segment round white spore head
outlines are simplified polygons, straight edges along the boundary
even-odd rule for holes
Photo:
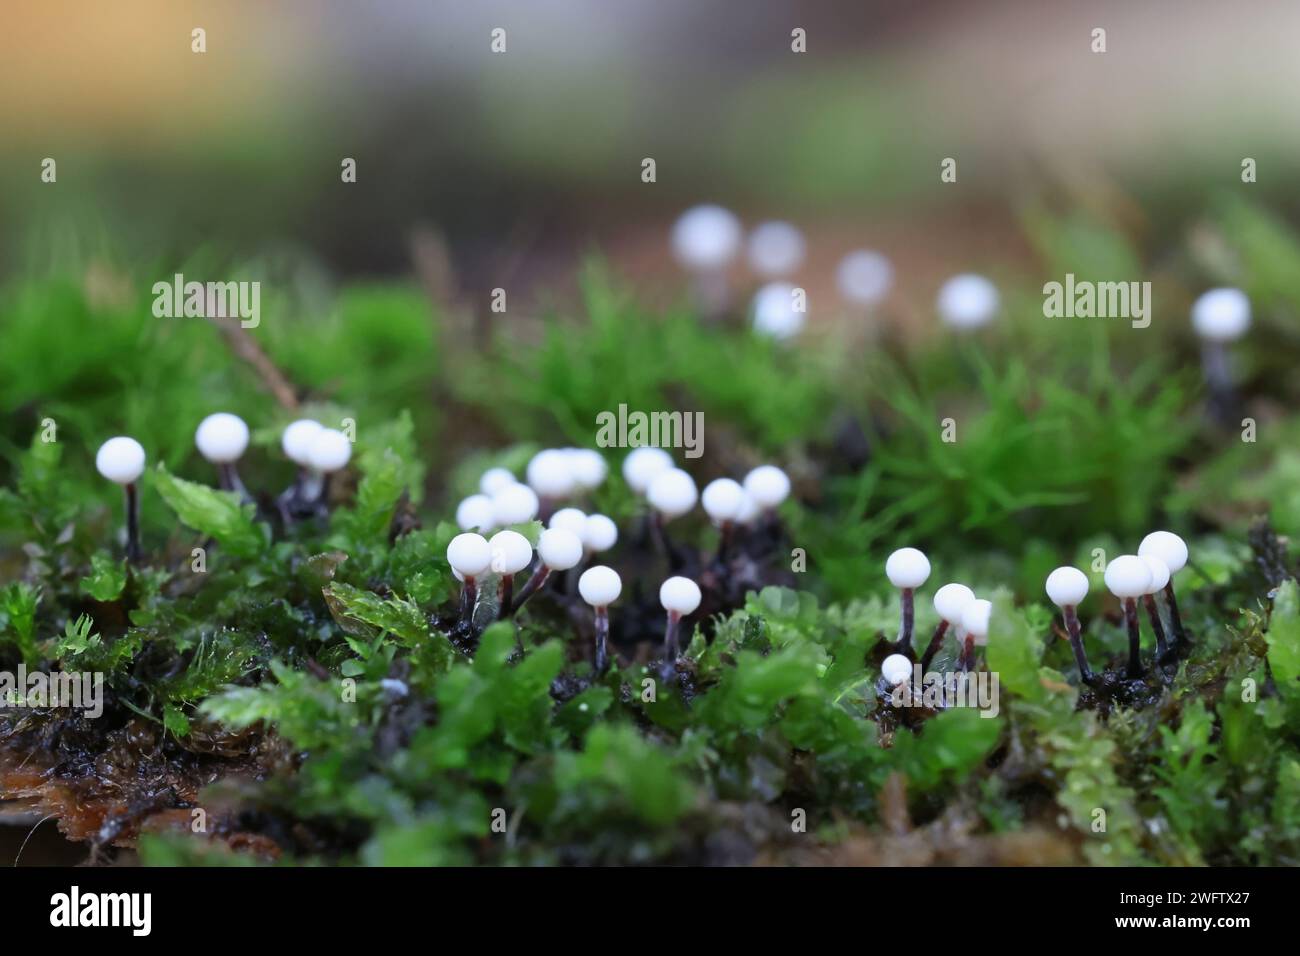
[[[551,517],[548,523],[548,528],[563,528],[580,537],[586,524],[587,517],[585,513],[579,509],[570,507],[557,510]]]
[[[599,608],[606,607],[616,601],[621,592],[621,580],[617,572],[606,566],[595,566],[584,572],[579,579],[579,592],[584,601],[590,605]]]
[[[694,612],[701,604],[701,590],[693,580],[679,575],[665,579],[659,591],[661,603],[665,610],[685,616]]]
[[[475,494],[466,498],[458,505],[456,513],[456,523],[462,531],[476,530],[481,531],[489,531],[494,527],[495,513],[492,499],[485,494]]]
[[[553,571],[565,571],[576,566],[582,559],[584,551],[583,543],[579,536],[568,529],[553,527],[543,531],[539,538],[538,552],[544,565]]]
[[[703,508],[712,520],[719,523],[735,521],[745,508],[746,493],[739,483],[729,478],[721,478],[713,481],[706,485],[702,493],[701,500]]]
[[[790,479],[782,469],[772,465],[762,465],[750,471],[744,478],[743,488],[758,509],[765,510],[777,507],[788,497],[791,487]]]
[[[656,476],[647,490],[647,501],[666,519],[670,520],[688,514],[698,501],[698,492],[694,481],[689,474],[679,468],[673,468]]]
[[[902,589],[915,589],[924,584],[930,573],[930,564],[924,553],[914,548],[906,547],[895,551],[888,557],[885,570],[888,578],[895,587]]]
[[[506,487],[516,483],[515,477],[509,470],[502,467],[495,467],[487,470],[480,478],[479,487],[481,493],[490,497],[494,496],[500,491]]]
[[[672,250],[677,261],[687,270],[693,272],[710,272],[723,269],[733,260],[739,251],[742,240],[742,227],[737,217],[721,206],[706,203],[687,210],[675,223],[671,236]]]
[[[735,519],[737,523],[744,525],[752,525],[761,514],[761,510],[758,506],[753,497],[746,490],[742,503],[740,511]]]
[[[1161,558],[1149,553],[1144,555],[1138,555],[1147,566],[1152,577],[1146,593],[1154,594],[1160,591],[1168,584],[1170,577],[1170,572],[1167,564]]]
[[[638,494],[644,495],[653,479],[663,472],[674,468],[671,456],[661,448],[646,446],[633,449],[624,460],[622,467],[622,473],[628,485]]]
[[[792,274],[803,264],[806,248],[804,237],[800,230],[788,222],[770,221],[759,224],[750,234],[747,245],[747,254],[750,267],[760,277],[773,279]]]
[[[588,491],[600,486],[606,478],[608,467],[604,457],[595,450],[589,449],[572,448],[565,451],[573,481],[579,490]]]
[[[842,297],[848,302],[861,306],[875,305],[887,296],[893,285],[894,271],[891,263],[884,255],[868,250],[856,250],[846,255],[838,265],[836,275],[837,286]]]
[[[992,606],[991,601],[981,599],[977,599],[970,602],[962,613],[961,628],[964,633],[971,637],[976,645],[982,645],[987,644]]]
[[[1191,318],[1194,329],[1199,336],[1210,341],[1225,342],[1239,339],[1249,329],[1251,322],[1251,309],[1249,300],[1242,290],[1235,288],[1216,288],[1203,293],[1194,303],[1191,310]]]
[[[1105,584],[1114,595],[1122,599],[1136,598],[1148,593],[1151,579],[1151,570],[1138,555],[1123,555],[1112,559],[1107,565],[1104,576]]]
[[[1156,531],[1147,535],[1140,544],[1138,553],[1141,557],[1149,554],[1159,558],[1165,563],[1171,575],[1177,573],[1186,565],[1188,558],[1188,550],[1185,542],[1180,536],[1168,531]]]
[[[943,322],[956,329],[974,329],[988,324],[996,315],[1000,301],[998,291],[991,281],[982,276],[973,274],[961,274],[950,279],[941,287],[936,303],[939,314]]]
[[[352,455],[352,443],[344,433],[334,429],[323,428],[315,435],[308,452],[308,465],[315,470],[325,473],[335,472],[346,466]]]
[[[755,297],[752,309],[752,326],[760,334],[779,341],[791,340],[801,332],[805,324],[807,309],[807,299],[805,291],[785,282],[774,282],[761,287]]]
[[[901,654],[891,654],[882,661],[881,669],[882,675],[889,686],[895,687],[907,681],[913,675],[913,662]]]
[[[941,619],[954,627],[960,623],[962,614],[969,603],[975,600],[975,593],[968,587],[959,583],[950,583],[939,588],[936,592],[933,599],[934,608]]]
[[[287,457],[296,464],[305,467],[310,465],[310,449],[317,435],[323,430],[323,426],[317,421],[309,419],[299,419],[287,425],[282,434],[282,449]]]
[[[528,567],[531,562],[533,551],[528,539],[518,532],[508,529],[497,532],[489,541],[491,553],[491,568],[496,574],[509,575],[515,574]]]
[[[573,493],[576,487],[568,456],[560,450],[548,449],[540,452],[531,459],[526,470],[527,483],[540,496],[552,499],[562,498]]]
[[[1070,566],[1061,566],[1052,571],[1046,579],[1045,590],[1050,600],[1059,607],[1077,607],[1087,595],[1090,587],[1088,576],[1080,569]]]
[[[123,485],[132,484],[140,478],[144,470],[146,458],[144,450],[138,441],[130,437],[120,436],[105,441],[100,447],[96,456],[96,468],[102,476],[113,482]]]
[[[581,536],[584,546],[593,553],[603,552],[613,547],[618,538],[618,532],[616,524],[608,517],[602,514],[592,514],[587,517]]]
[[[449,542],[446,554],[449,565],[460,575],[462,580],[467,577],[476,577],[487,571],[492,562],[492,551],[488,541],[481,535],[471,532],[467,532],[458,535]]]
[[[516,482],[502,488],[492,498],[496,526],[501,527],[524,523],[532,520],[538,512],[539,504],[537,495],[529,486]]]
[[[195,443],[201,454],[209,461],[215,464],[227,464],[237,461],[244,453],[249,443],[250,433],[247,424],[238,416],[225,412],[210,414],[200,422],[195,434]]]

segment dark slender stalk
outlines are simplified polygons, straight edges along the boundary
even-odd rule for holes
[[[537,591],[545,584],[551,572],[545,564],[539,562],[537,568],[515,598],[510,609],[512,613],[517,610]]]
[[[1173,632],[1173,640],[1176,645],[1185,646],[1190,643],[1181,620],[1173,588],[1172,577],[1163,590],[1169,610],[1171,627]]]
[[[667,622],[664,641],[665,651],[665,659],[670,662],[675,662],[679,654],[679,635],[681,615],[677,612],[669,612]]]
[[[1132,678],[1141,678],[1143,672],[1140,653],[1140,634],[1136,600],[1132,598],[1125,598],[1123,604],[1129,640],[1129,658],[1127,668],[1127,677]]]
[[[500,578],[498,586],[498,619],[504,618],[509,614],[513,598],[513,574],[503,574]]]
[[[594,666],[597,674],[603,674],[608,667],[608,633],[609,629],[608,608],[598,606],[595,610],[595,645]]]
[[[1075,607],[1066,605],[1062,609],[1069,637],[1069,641],[1083,682],[1090,685],[1095,684],[1096,678],[1089,665],[1085,652],[1081,636],[1081,630]]]
[[[941,645],[949,625],[946,620],[941,620],[935,630],[931,639],[924,652],[921,662],[922,675],[927,672]]]
[[[716,559],[717,563],[725,565],[733,536],[734,523],[731,521],[722,521],[719,526],[720,534],[719,544]]]
[[[139,516],[139,497],[138,488],[135,483],[129,483],[125,485],[126,505],[127,537],[127,559],[132,564],[138,564],[143,556],[140,541]]]
[[[232,491],[238,494],[243,501],[253,504],[254,500],[241,479],[234,463],[222,463],[217,465],[219,486],[223,490]]]
[[[968,672],[974,669],[975,645],[973,635],[967,634],[964,640],[964,648],[961,661],[961,671]]]
[[[914,593],[912,588],[904,588],[901,592],[900,631],[897,646],[898,653],[904,654],[910,659],[915,659],[911,642],[914,622]]]
[[[474,578],[467,576],[463,583],[461,598],[461,619],[467,623],[472,623],[473,614],[477,600],[477,584]]]
[[[1163,659],[1168,651],[1166,636],[1153,594],[1146,594],[1143,599],[1157,644],[1157,660]]]

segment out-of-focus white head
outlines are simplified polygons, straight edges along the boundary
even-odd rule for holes
[[[195,435],[196,446],[205,459],[215,464],[228,464],[237,461],[245,452],[249,443],[250,433],[247,425],[242,418],[234,414],[219,412],[207,416],[200,422]]]
[[[953,328],[965,330],[984,326],[994,318],[1000,305],[1000,297],[994,284],[985,277],[974,274],[961,274],[950,279],[941,287],[937,300],[937,309],[943,322]]]
[[[737,217],[725,208],[711,203],[690,208],[675,223],[671,236],[672,250],[677,261],[689,272],[711,272],[725,269],[738,254],[742,241],[742,227]]]
[[[884,255],[868,250],[855,250],[844,257],[837,268],[836,279],[839,292],[845,300],[855,305],[867,307],[872,306],[884,300],[892,288],[894,275],[892,264]]]
[[[787,222],[771,221],[759,224],[750,234],[747,245],[748,261],[753,272],[764,279],[774,279],[790,275],[797,271],[804,261],[806,245],[803,235],[798,228]]]
[[[1192,323],[1197,335],[1209,341],[1226,342],[1240,339],[1248,330],[1251,323],[1251,309],[1249,300],[1242,290],[1235,288],[1216,288],[1203,293],[1193,304],[1191,312]]]
[[[807,298],[806,291],[787,282],[772,282],[760,288],[755,297],[752,312],[752,326],[760,334],[779,341],[790,340],[800,333],[805,325],[807,312]]]

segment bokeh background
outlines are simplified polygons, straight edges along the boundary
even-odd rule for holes
[[[835,262],[849,247],[875,245],[896,258],[901,286],[927,302],[942,276],[989,261],[1034,263],[1023,224],[1043,209],[1064,206],[1142,235],[1175,229],[1223,191],[1294,211],[1299,166],[1292,93],[1300,83],[1300,8],[1290,2],[965,0],[828,2],[659,0],[655,2],[367,0],[47,2],[12,0],[0,31],[0,270],[9,271],[77,250],[128,262],[192,254],[193,248],[310,256],[335,276],[408,274],[418,248],[442,250],[456,292],[475,297],[494,287],[563,289],[576,259],[598,247],[622,273],[651,285],[672,273],[664,230],[681,208],[705,199],[730,204],[747,220],[788,218],[807,230],[812,251],[802,280],[813,291],[829,285]],[[1243,188],[1238,167],[1244,155],[1258,160],[1259,183]],[[939,183],[940,159],[958,158],[958,183]],[[40,183],[40,160],[58,159],[58,186]],[[341,158],[358,160],[358,183],[340,184]],[[489,32],[507,29],[508,53],[489,52]],[[1090,52],[1092,28],[1107,29],[1107,53]],[[656,158],[658,182],[640,182],[640,161]],[[790,52],[790,30],[807,30],[807,53]],[[207,30],[207,53],[190,52],[192,28]]]

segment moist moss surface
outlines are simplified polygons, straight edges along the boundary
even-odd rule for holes
[[[1166,326],[1141,337],[1095,322],[1045,329],[1033,297],[1012,292],[1005,327],[957,342],[848,348],[838,327],[787,349],[680,310],[652,314],[594,265],[578,308],[470,344],[457,319],[402,286],[354,286],[321,303],[271,300],[253,341],[293,390],[291,407],[210,321],[153,319],[146,300],[95,292],[69,273],[10,282],[3,290],[0,662],[4,671],[103,673],[103,715],[35,705],[0,710],[0,793],[52,814],[93,859],[175,863],[516,864],[709,863],[1300,864],[1300,602],[1287,535],[1295,529],[1295,377],[1277,374],[1280,348],[1242,347],[1242,401],[1262,423],[1254,443],[1207,422],[1190,339]],[[610,448],[611,476],[586,504],[617,519],[621,541],[606,558],[624,577],[623,595],[610,612],[615,666],[593,672],[591,612],[562,575],[510,620],[496,622],[492,580],[469,626],[445,554],[456,504],[491,464],[520,470],[539,446],[592,444],[597,414],[622,405],[704,412],[704,457],[686,464],[700,483],[771,460],[790,471],[795,489],[775,520],[740,538],[719,561],[717,532],[698,515],[671,524],[669,548],[655,547]],[[898,708],[879,680],[898,629],[898,598],[882,573],[887,553],[904,544],[925,548],[935,569],[916,606],[917,644],[934,629],[933,588],[960,579],[995,604],[979,667],[1000,679],[996,716],[968,707]],[[1119,605],[1106,594],[1096,556],[1129,552],[1149,529],[1168,526],[1185,535],[1192,559],[1175,580],[1191,646],[1164,667],[1124,681],[1127,642]],[[278,450],[279,429],[301,415],[356,426],[353,462],[332,486],[328,517],[284,525],[273,501],[293,476]],[[151,458],[141,489],[144,560],[132,567],[122,559],[120,491],[94,474],[93,449],[114,433],[138,437]],[[214,489],[215,474],[192,450],[196,423],[215,410],[236,411],[254,426],[253,444],[240,468],[257,504]],[[1276,258],[1300,259],[1291,240],[1253,253],[1249,238],[1272,224],[1234,206],[1221,227],[1241,243],[1252,295],[1266,317],[1300,305]],[[1041,591],[1047,570],[1070,562],[1090,573],[1091,593],[1080,609],[1089,656],[1103,683],[1083,690],[1060,622]],[[704,595],[674,668],[657,659],[664,623],[657,586],[674,571],[697,579]],[[955,668],[956,645],[948,641],[934,669]]]

